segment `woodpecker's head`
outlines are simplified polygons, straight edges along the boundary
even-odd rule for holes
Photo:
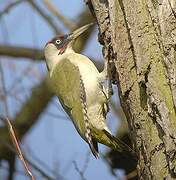
[[[60,55],[64,53],[68,50],[72,49],[73,44],[77,38],[78,37],[90,27],[95,23],[91,23],[86,25],[82,27],[81,27],[78,29],[67,35],[60,35],[55,37],[48,42],[45,46],[44,51],[46,60],[52,56],[58,54],[56,55]]]
[[[45,45],[44,52],[45,57],[48,70],[51,70],[54,64],[56,64],[58,60],[58,56],[70,51],[74,51],[72,49],[73,44],[77,38],[78,37],[90,27],[95,23],[91,23],[86,25],[85,25],[79,28],[71,33],[67,35],[61,35],[57,36],[52,39]]]

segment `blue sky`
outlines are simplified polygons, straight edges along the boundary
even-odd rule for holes
[[[96,160],[92,155],[88,155],[90,151],[87,144],[82,140],[74,128],[71,122],[63,111],[56,97],[53,99],[46,111],[41,115],[40,119],[25,137],[22,144],[23,149],[27,157],[31,159],[31,161],[36,162],[32,155],[34,155],[46,164],[49,168],[58,172],[68,180],[75,179],[80,179],[80,176],[75,169],[73,161],[75,161],[80,169],[84,167],[87,157],[89,157],[88,165],[84,175],[87,180],[93,179],[110,180],[115,180],[116,178],[112,176],[106,164],[101,157],[100,160]],[[22,3],[7,14],[6,14],[0,22],[0,43],[17,46],[43,48],[46,42],[54,35],[52,30],[42,18],[26,3]],[[28,60],[18,59],[15,61],[10,58],[4,57],[0,59],[3,65],[6,77],[6,88],[8,89],[12,86],[14,81],[20,78],[21,80],[17,86],[16,91],[23,89],[23,92],[20,96],[20,103],[13,99],[9,99],[8,103],[11,116],[13,117],[20,108],[23,102],[30,97],[31,89],[34,85],[38,83],[47,72],[44,62],[34,63]],[[79,15],[85,5],[82,0],[58,0],[52,1],[62,14],[75,21],[77,21],[76,17]],[[101,47],[97,41],[97,30],[95,30],[94,34],[91,38],[86,48],[83,52],[85,54],[96,59],[102,59]],[[110,127],[115,131],[117,124],[117,119],[111,111],[108,116]],[[28,178],[16,172],[16,180],[21,180]],[[1,11],[10,1],[1,0],[2,6],[0,8]],[[20,161],[17,161],[18,167],[17,169],[24,171]],[[100,145],[100,151],[104,152],[108,150],[104,146]],[[5,174],[5,172],[0,171],[0,179],[2,179]],[[29,68],[32,73],[24,74],[25,70]],[[61,27],[66,34],[69,31],[62,26]],[[41,0],[37,2],[44,8]],[[52,117],[49,113],[55,114]],[[115,100],[118,100],[115,94]],[[34,76],[33,72],[37,74]],[[11,66],[14,67],[10,69]]]

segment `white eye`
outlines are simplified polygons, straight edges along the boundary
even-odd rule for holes
[[[60,41],[59,39],[55,41],[57,45],[58,43],[58,46],[61,42],[61,39]]]

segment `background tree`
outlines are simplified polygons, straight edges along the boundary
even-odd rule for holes
[[[100,32],[100,41],[104,46],[104,58],[114,63],[116,71],[115,75],[118,82],[118,87],[121,103],[129,124],[131,138],[135,148],[139,156],[139,160],[137,168],[138,172],[138,178],[143,179],[172,179],[176,178],[176,90],[176,1],[172,0],[159,0],[155,1],[149,0],[144,1],[142,0],[137,1],[129,0],[109,0],[105,1],[99,0],[91,0],[87,2],[97,18]]]

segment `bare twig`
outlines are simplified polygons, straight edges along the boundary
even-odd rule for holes
[[[4,115],[5,113],[8,118],[9,116],[8,104],[7,97],[7,93],[5,83],[4,72],[0,61],[0,72],[2,87],[2,93],[3,93],[2,97],[4,105]],[[14,153],[8,161],[9,167],[9,171],[8,178],[11,179],[13,178],[13,176],[15,168],[15,155]]]
[[[85,179],[84,174],[88,166],[90,158],[90,152],[88,152],[85,160],[84,165],[82,169],[82,170],[79,168],[75,160],[72,161],[73,164],[76,171],[77,171],[81,178],[81,180],[86,180],[86,177]]]
[[[22,2],[27,1],[25,0],[17,0],[17,1],[9,3],[0,13],[0,19],[1,17],[1,16],[5,14],[6,13],[7,13],[14,7]]]
[[[54,6],[50,0],[43,0],[43,1],[45,5],[51,13],[57,17],[58,19],[59,20],[63,23],[65,27],[66,27],[70,30],[74,30],[72,29],[76,28],[76,24],[71,21],[60,13],[56,7]]]
[[[45,179],[49,180],[53,180],[56,178],[54,178],[49,175],[43,170],[30,160],[26,157],[25,156],[25,160],[29,163],[27,164],[30,164],[30,166],[41,174]],[[0,138],[0,143],[1,143],[12,152],[15,153],[16,153],[15,149],[12,147],[14,146],[12,146],[7,142],[1,139]],[[0,120],[2,120],[5,124],[6,122],[4,121],[6,121],[0,114]],[[44,165],[43,164],[40,160],[40,164]],[[46,169],[49,170],[48,166]]]
[[[41,16],[53,29],[56,35],[57,34],[61,33],[61,29],[60,31],[59,28],[56,26],[51,17],[46,14],[40,7],[40,6],[37,5],[36,2],[37,1],[29,0],[28,1],[30,4]]]
[[[5,85],[5,82],[3,70],[0,62],[0,70],[2,81],[2,85],[4,93],[4,99],[5,113],[7,117],[5,118],[3,119],[5,119],[8,126],[10,135],[15,148],[18,155],[18,156],[23,164],[26,171],[29,177],[30,175],[31,179],[31,180],[35,180],[35,178],[29,168],[28,164],[25,160],[23,155],[19,144],[15,133],[10,121],[8,118],[9,114],[8,110],[7,97]]]
[[[87,169],[90,159],[90,151],[88,151],[85,162],[83,167],[82,171],[84,174]]]
[[[9,114],[8,109],[7,94],[6,91],[5,82],[4,75],[1,63],[0,61],[0,74],[2,86],[3,93],[2,98],[3,98],[4,106],[5,113],[8,117]]]
[[[84,176],[84,172],[79,169],[77,164],[75,160],[74,159],[73,164],[74,166],[76,171],[78,172],[81,178],[81,180],[86,180],[86,178]]]
[[[9,119],[6,117],[7,118],[3,118],[6,120],[9,130],[10,135],[15,148],[18,155],[18,156],[22,162],[27,173],[30,178],[31,176],[31,180],[35,180],[35,178],[32,173],[27,162],[26,161],[24,157],[21,149],[17,139],[16,135]]]
[[[33,62],[32,62],[23,70],[22,71],[21,75],[15,79],[14,80],[11,86],[9,87],[11,88],[7,88],[9,89],[5,91],[9,94],[11,93],[9,92],[14,92],[18,85],[21,84],[22,81],[24,77],[25,77],[29,74],[27,73],[31,73],[30,72],[33,68]],[[11,94],[12,96],[12,93]]]

